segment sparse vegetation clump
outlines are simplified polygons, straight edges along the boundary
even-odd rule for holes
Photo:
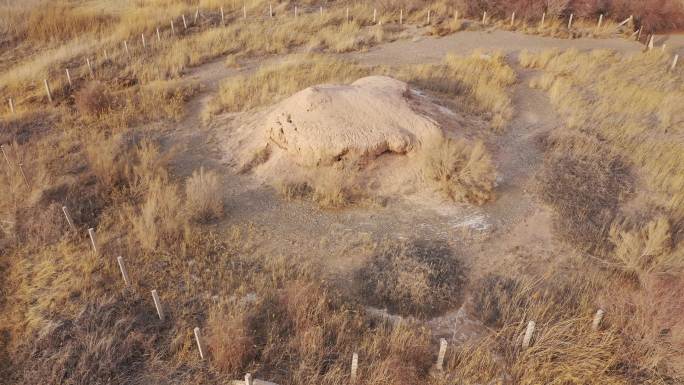
[[[192,176],[187,180],[185,189],[187,205],[191,219],[203,221],[220,218],[223,214],[224,205],[222,195],[222,187],[220,183],[219,177],[214,171],[205,171],[203,167],[200,170],[193,172]]]
[[[471,143],[467,141],[447,138],[424,144],[419,155],[422,172],[426,181],[436,186],[438,190],[451,199],[458,201],[464,201],[480,205],[493,199],[496,173],[491,157],[482,143]]]
[[[462,290],[465,277],[464,266],[447,245],[425,241],[416,241],[397,244],[383,244],[365,266],[358,271],[355,278],[359,293],[366,303],[372,306],[386,308],[389,312],[407,316],[413,316],[424,318],[436,315],[458,306],[462,297]]]

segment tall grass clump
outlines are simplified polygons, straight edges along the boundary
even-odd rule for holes
[[[464,201],[480,205],[493,199],[496,175],[495,167],[487,150],[481,142],[472,143],[467,141],[447,138],[435,140],[429,143],[425,143],[419,154],[420,166],[425,180],[434,186],[446,196],[456,201]]]
[[[205,221],[210,219],[219,218],[223,215],[223,209],[222,188],[219,177],[214,171],[205,171],[203,167],[198,170],[193,172],[192,176],[187,179],[185,188],[186,198],[186,205],[191,219],[199,221]]]

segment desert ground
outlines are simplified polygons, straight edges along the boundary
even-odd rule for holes
[[[532,8],[505,2],[324,2],[120,1],[11,3],[2,7],[0,90],[8,108],[0,113],[2,160],[0,218],[0,384],[223,384],[227,383],[338,384],[684,384],[684,62],[683,3],[667,0],[659,13],[637,3],[548,2]]]

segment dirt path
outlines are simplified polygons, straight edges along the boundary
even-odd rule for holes
[[[526,35],[504,31],[478,32],[463,32],[442,38],[423,37],[384,44],[367,52],[342,55],[367,65],[394,65],[437,62],[448,53],[467,54],[478,48],[502,50],[519,73],[519,81],[512,90],[516,114],[503,133],[489,140],[501,178],[496,201],[480,208],[460,204],[403,200],[392,201],[386,206],[354,207],[339,211],[324,211],[307,202],[289,202],[281,198],[274,189],[236,172],[234,165],[225,164],[216,134],[232,120],[230,115],[219,116],[206,126],[202,121],[201,113],[217,89],[219,81],[252,71],[264,61],[248,63],[240,70],[226,68],[220,60],[195,68],[188,74],[187,79],[201,84],[201,91],[189,102],[185,118],[171,128],[163,141],[166,146],[178,146],[179,154],[172,166],[172,172],[182,179],[201,166],[218,170],[223,175],[227,217],[218,227],[251,223],[265,236],[259,238],[258,252],[267,255],[280,254],[295,257],[304,254],[320,257],[330,269],[331,276],[343,276],[364,262],[372,242],[384,239],[418,239],[445,242],[456,250],[465,260],[473,276],[512,265],[511,260],[518,258],[542,258],[560,247],[551,230],[551,215],[533,194],[534,176],[542,163],[542,150],[538,144],[539,138],[555,128],[559,121],[545,94],[528,86],[529,80],[536,73],[517,68],[515,54],[523,49],[538,50],[549,48],[609,48],[624,52],[638,52],[642,47],[637,43],[620,39],[588,39],[566,40]],[[436,335],[461,339],[478,330],[462,308],[429,322]]]

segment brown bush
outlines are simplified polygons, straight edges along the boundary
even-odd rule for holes
[[[211,352],[211,360],[213,365],[223,372],[236,375],[238,377],[242,374],[242,370],[249,360],[253,358],[254,353],[253,346],[253,341],[250,335],[248,327],[248,320],[245,316],[246,312],[231,313],[229,308],[223,307],[217,307],[209,314],[208,327],[209,331],[208,346]]]
[[[423,241],[415,241],[411,243],[384,244],[373,258],[355,274],[359,295],[369,305],[381,308],[387,308],[390,312],[421,317],[426,317],[441,313],[459,302],[464,278],[464,268],[446,244]]]
[[[220,218],[223,214],[224,205],[223,200],[223,193],[221,183],[218,174],[212,171],[205,171],[202,166],[199,171],[194,171],[191,177],[187,179],[185,191],[186,193],[186,205],[190,218],[201,222],[207,220]]]
[[[465,201],[476,204],[483,204],[492,199],[494,195],[495,173],[494,166],[489,154],[482,143],[471,144],[463,140],[445,139],[426,144],[421,151],[421,168],[426,181],[433,183],[447,196],[456,201]]]
[[[107,112],[112,107],[113,99],[103,83],[95,81],[86,83],[84,87],[78,90],[74,95],[75,105],[77,109],[82,115],[91,116],[99,116]]]

